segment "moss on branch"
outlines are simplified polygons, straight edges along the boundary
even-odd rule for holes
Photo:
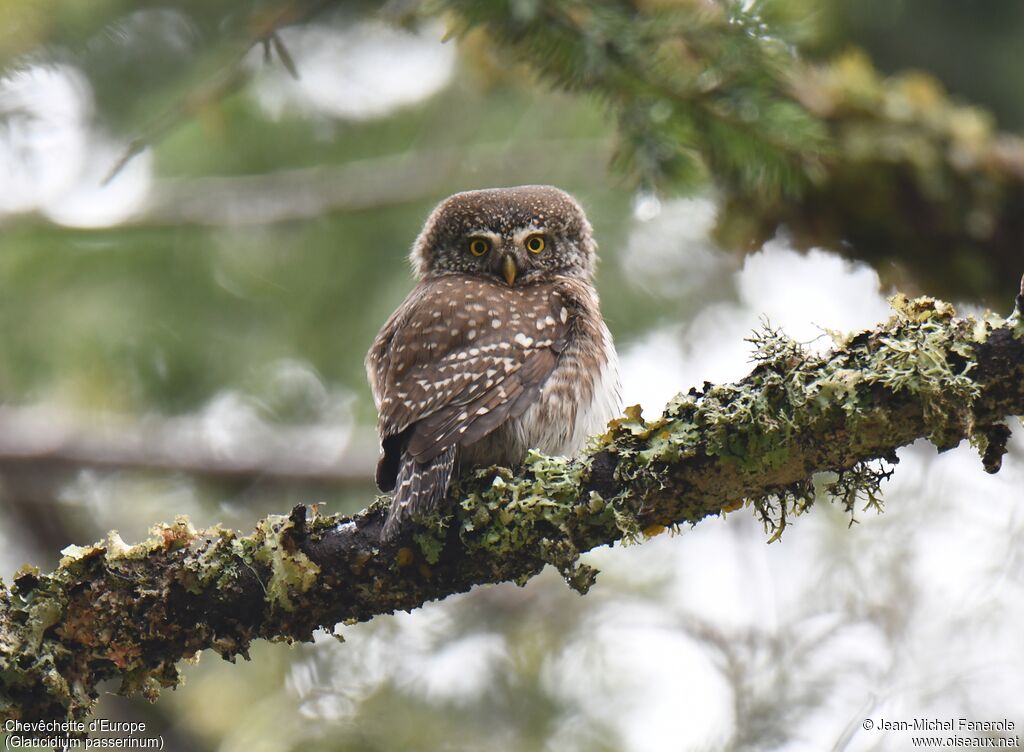
[[[676,396],[658,419],[645,420],[638,407],[629,408],[576,459],[531,454],[518,472],[495,467],[464,477],[452,491],[452,514],[422,521],[419,530],[388,546],[378,543],[386,503],[379,501],[354,517],[322,516],[298,506],[288,516],[268,516],[248,537],[219,527],[196,531],[185,518],[155,527],[147,541],[129,547],[114,533],[93,546],[71,546],[53,574],[22,567],[9,587],[0,584],[0,719],[78,719],[90,712],[101,680],[120,679],[122,692],[141,692],[152,699],[180,681],[176,663],[209,648],[230,660],[245,654],[252,640],[308,641],[317,628],[362,621],[495,581],[525,582],[551,563],[573,587],[585,593],[597,573],[579,560],[580,553],[616,541],[632,541],[748,505],[777,538],[789,517],[805,511],[817,498],[811,475],[828,470],[836,475],[817,488],[851,511],[862,502],[878,504],[880,484],[899,447],[925,437],[941,451],[968,439],[977,447],[987,471],[997,471],[1009,432],[1003,418],[1024,413],[1024,329],[1019,306],[1013,317],[956,318],[950,305],[926,298],[895,297],[893,318],[879,328],[836,338],[833,350],[818,355],[769,328],[753,336],[756,366],[744,380]]]

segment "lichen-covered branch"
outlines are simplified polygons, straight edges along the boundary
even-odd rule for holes
[[[830,353],[816,354],[768,329],[754,336],[756,367],[743,381],[676,396],[659,418],[646,420],[632,407],[576,459],[531,455],[518,472],[492,468],[463,479],[452,492],[452,513],[442,519],[423,520],[418,532],[385,547],[377,541],[385,510],[380,502],[352,518],[319,515],[297,506],[289,516],[268,516],[248,537],[218,527],[196,531],[184,518],[156,527],[148,541],[129,547],[114,533],[93,546],[70,547],[54,573],[23,567],[9,588],[0,584],[0,719],[78,719],[91,709],[99,681],[119,677],[124,692],[140,691],[151,698],[179,681],[176,664],[209,647],[227,659],[245,654],[253,639],[309,640],[317,628],[362,621],[492,582],[528,580],[549,563],[558,568],[572,586],[585,593],[597,573],[579,560],[580,553],[616,541],[635,540],[749,504],[777,537],[788,516],[805,510],[815,499],[812,474],[832,472],[818,488],[852,510],[859,499],[875,503],[884,471],[872,462],[895,462],[895,449],[923,437],[943,451],[968,438],[979,450],[986,471],[998,471],[1009,433],[1003,418],[1024,413],[1024,324],[1020,298],[1012,318],[958,319],[947,303],[896,297],[892,319],[876,329],[838,338]]]

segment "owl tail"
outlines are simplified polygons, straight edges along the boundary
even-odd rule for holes
[[[390,542],[400,533],[412,516],[429,514],[437,511],[446,496],[456,459],[456,446],[452,445],[426,463],[417,462],[407,451],[402,453],[391,504],[381,535],[382,542]]]

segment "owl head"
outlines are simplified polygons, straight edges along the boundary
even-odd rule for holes
[[[461,273],[489,276],[510,285],[524,285],[558,276],[567,276],[591,279],[593,272],[597,247],[592,235],[592,229],[581,207],[568,193],[550,186],[531,185],[461,192],[445,199],[432,211],[414,245],[409,259],[419,279],[451,273]]]

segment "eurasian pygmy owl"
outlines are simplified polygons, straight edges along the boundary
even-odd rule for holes
[[[409,255],[419,283],[383,326],[366,358],[368,377],[379,412],[378,428],[383,449],[375,477],[381,491],[395,491],[381,538],[393,540],[411,516],[434,512],[445,498],[453,472],[458,465],[516,465],[531,447],[547,454],[571,455],[580,449],[588,436],[600,431],[621,407],[616,353],[592,281],[597,251],[591,227],[579,204],[565,192],[547,185],[463,192],[451,196],[432,210]]]

